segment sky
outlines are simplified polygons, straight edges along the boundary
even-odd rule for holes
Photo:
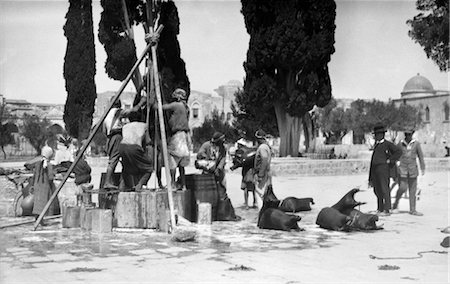
[[[409,27],[405,22],[418,14],[414,0],[380,1],[356,0],[337,0],[335,44],[336,52],[332,55],[329,65],[333,96],[337,98],[386,100],[398,98],[407,80],[419,73],[430,80],[435,89],[449,90],[449,73],[441,72],[431,59],[427,58],[421,46],[417,44],[407,35]],[[65,81],[63,75],[63,65],[67,40],[64,36],[63,29],[69,1],[55,0],[51,1],[35,0],[0,0],[0,94],[9,99],[24,99],[31,102],[64,104],[66,99]],[[180,33],[178,37],[181,49],[181,56],[185,63],[192,90],[213,93],[215,89],[231,80],[243,81],[245,74],[243,67],[248,47],[249,37],[246,31],[240,2],[236,0],[175,0],[180,18]],[[122,83],[108,78],[104,69],[106,54],[98,39],[98,24],[102,9],[99,1],[93,0],[93,13],[96,54],[96,74],[95,79],[97,92],[117,91]],[[144,48],[143,31],[141,27],[135,27],[138,55]],[[134,91],[134,87],[130,83],[124,91]]]

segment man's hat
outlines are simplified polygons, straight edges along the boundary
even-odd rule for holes
[[[216,143],[220,141],[224,141],[225,137],[225,135],[219,132],[215,132],[212,137],[211,140],[212,143]]]
[[[387,131],[383,125],[376,125],[373,130],[373,134],[378,133],[383,133]]]
[[[259,139],[264,139],[268,136],[267,135],[264,130],[260,129],[255,132],[255,137]]]

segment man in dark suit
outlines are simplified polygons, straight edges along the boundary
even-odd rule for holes
[[[402,150],[391,142],[384,139],[386,130],[384,126],[378,125],[374,127],[373,133],[375,137],[375,143],[371,160],[369,176],[369,186],[374,187],[374,192],[377,198],[377,214],[381,216],[386,216],[390,215],[391,203],[390,189],[389,185],[390,173],[390,166],[396,163],[402,154]]]

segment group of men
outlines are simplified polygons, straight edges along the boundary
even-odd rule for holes
[[[424,215],[416,210],[417,179],[419,172],[417,161],[417,157],[419,160],[420,169],[422,176],[425,172],[425,166],[423,154],[420,144],[417,140],[413,139],[414,130],[412,128],[404,131],[404,139],[400,141],[397,145],[385,139],[386,128],[381,125],[374,126],[375,143],[371,160],[369,176],[369,186],[374,187],[374,192],[377,198],[377,209],[376,213],[381,216],[388,216],[392,213],[398,213],[398,208],[399,202],[403,194],[409,189],[409,214],[416,216]],[[391,206],[390,170],[392,168],[396,168],[399,181],[399,188],[397,191],[394,204]]]
[[[369,178],[369,186],[373,187],[377,200],[377,214],[386,216],[398,211],[398,206],[401,197],[409,188],[410,214],[418,216],[423,215],[416,208],[417,177],[419,173],[416,161],[418,157],[422,175],[424,174],[425,166],[423,155],[419,142],[412,138],[415,130],[409,129],[404,132],[406,138],[396,145],[384,138],[386,130],[384,126],[379,125],[374,127],[375,143],[370,165]],[[122,160],[122,187],[129,190],[141,190],[147,183],[154,169],[154,163],[151,155],[147,150],[147,146],[153,143],[152,147],[159,147],[155,141],[151,141],[146,123],[140,121],[135,114],[148,100],[144,95],[140,102],[130,110],[121,109],[120,100],[116,102],[104,121],[104,129],[108,138],[107,145],[107,153],[109,158],[104,188],[118,188],[112,178],[115,169],[120,159]],[[182,89],[176,89],[172,94],[173,101],[163,105],[163,110],[168,113],[168,128],[170,135],[168,142],[169,162],[172,184],[172,188],[176,188],[175,180],[176,170],[179,167],[181,186],[185,188],[185,176],[184,169],[189,163],[190,136],[189,131],[189,109],[186,102],[186,92]],[[252,189],[254,188],[257,206],[261,208],[263,195],[267,186],[271,184],[270,166],[272,151],[266,140],[266,134],[263,130],[259,130],[254,134],[258,147],[256,151],[254,163],[252,170]],[[198,151],[197,161],[211,161],[213,166],[210,170],[215,176],[219,194],[219,198],[226,198],[225,163],[226,158],[225,135],[217,131],[211,139],[203,144]],[[391,167],[397,167],[399,178],[399,187],[393,207],[391,203],[390,171]],[[125,124],[122,119],[128,117],[130,122]],[[160,174],[160,167],[161,161],[159,161],[159,182],[161,187]],[[249,183],[250,178],[246,177],[245,183]],[[156,105],[152,101],[149,105]]]
[[[151,149],[155,147],[161,149],[160,144],[155,136],[153,142],[150,136],[147,123],[142,121],[138,113],[147,103],[147,96],[142,96],[138,104],[131,109],[125,110],[121,108],[120,100],[117,100],[104,120],[103,127],[108,139],[106,148],[109,157],[104,186],[105,189],[115,189],[119,188],[126,191],[139,191],[146,185],[154,169],[154,161],[157,160],[157,174],[159,186],[162,187],[161,178],[161,155],[154,155]],[[172,189],[176,189],[175,178],[177,168],[179,168],[181,180],[181,186],[185,186],[184,175],[184,169],[189,163],[189,147],[190,141],[188,121],[189,117],[189,110],[186,101],[187,98],[186,93],[183,89],[178,88],[172,94],[173,101],[163,105],[163,109],[168,116],[168,125],[167,130],[170,135],[168,139],[169,164],[172,184]],[[119,186],[113,181],[113,175],[120,158],[122,165],[122,178]],[[150,107],[156,108],[155,101],[150,98]],[[123,118],[128,118],[129,122],[125,123]]]
[[[251,166],[251,172],[247,167],[243,167],[243,181],[246,185],[247,189],[251,186],[251,190],[255,192],[254,198],[260,210],[262,206],[262,198],[267,188],[272,182],[270,170],[272,151],[267,142],[267,135],[262,129],[255,132],[255,137],[257,144],[257,148],[254,159],[254,163]],[[225,141],[225,134],[216,131],[211,139],[212,140],[204,142],[198,151],[197,156],[196,167],[214,174],[216,181],[219,199],[219,202],[227,199],[225,174],[226,150],[224,145]],[[245,176],[249,173],[252,175],[250,183],[248,177]]]

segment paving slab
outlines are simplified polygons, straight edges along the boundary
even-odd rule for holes
[[[417,209],[425,214],[421,218],[407,214],[408,200],[402,199],[399,207],[402,213],[380,218],[379,224],[383,224],[384,229],[379,231],[343,233],[323,230],[314,223],[321,208],[331,206],[353,187],[358,186],[365,190],[356,195],[356,200],[368,202],[359,209],[365,213],[376,208],[376,200],[372,190],[367,188],[367,175],[309,177],[274,177],[274,193],[281,199],[290,196],[301,197],[313,197],[315,202],[311,211],[296,213],[303,218],[298,224],[305,231],[297,232],[286,232],[258,229],[256,223],[258,210],[243,207],[243,192],[240,188],[240,173],[231,171],[227,175],[228,194],[241,220],[237,222],[213,222],[211,226],[191,225],[198,232],[195,241],[183,243],[173,242],[170,235],[153,230],[131,229],[115,229],[109,234],[93,234],[77,228],[69,229],[62,228],[60,219],[49,221],[49,226],[33,231],[33,224],[0,229],[0,283],[29,282],[38,283],[147,283],[151,282],[186,283],[210,282],[219,283],[438,283],[448,283],[449,263],[448,250],[438,245],[446,235],[439,231],[449,225],[449,172],[429,172],[418,182],[422,192]]]

